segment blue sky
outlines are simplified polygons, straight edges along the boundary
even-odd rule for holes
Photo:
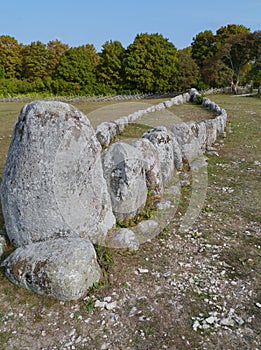
[[[39,40],[44,43],[57,38],[71,46],[78,46],[83,44],[92,43],[99,52],[103,43],[109,40],[119,40],[125,48],[132,42],[138,33],[160,33],[170,41],[179,49],[189,46],[194,36],[201,31],[210,30],[214,32],[222,26],[229,24],[242,24],[248,27],[253,31],[261,29],[261,0],[148,0],[133,0],[129,1],[119,0],[38,0],[2,0],[0,4],[0,35],[12,35],[21,43],[26,44]]]

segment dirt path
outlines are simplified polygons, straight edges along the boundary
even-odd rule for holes
[[[187,185],[182,189],[183,197],[172,221],[156,239],[143,245],[137,253],[132,253],[99,248],[100,263],[105,267],[104,282],[82,300],[63,303],[47,297],[37,296],[30,292],[14,286],[6,280],[2,268],[0,274],[0,349],[38,350],[71,349],[149,350],[170,349],[191,349],[222,350],[247,349],[256,350],[261,348],[260,326],[261,322],[260,267],[261,238],[260,205],[261,135],[260,131],[261,101],[246,97],[214,96],[210,98],[227,110],[229,117],[228,134],[225,140],[221,140],[214,146],[218,155],[208,155],[208,184],[206,201],[200,215],[188,232],[180,233],[178,229],[180,220],[188,205],[191,193],[190,174],[182,173],[180,177],[187,180]]]

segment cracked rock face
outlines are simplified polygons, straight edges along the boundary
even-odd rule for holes
[[[162,173],[163,183],[164,184],[168,183],[174,175],[175,167],[175,161],[173,147],[173,135],[164,127],[159,127],[152,129],[147,132],[143,134],[142,138],[148,139],[155,147],[157,149],[159,157],[161,173]]]
[[[127,220],[133,218],[145,205],[147,197],[147,190],[145,172],[145,167],[142,155],[138,149],[122,142],[118,142],[110,146],[103,156],[103,162],[104,176],[107,182],[108,189],[111,197],[113,212],[117,220],[118,221]]]
[[[6,269],[6,274],[10,281],[17,285],[31,290],[39,294],[49,295],[61,300],[75,300],[80,298],[86,293],[87,289],[100,279],[100,268],[96,260],[96,253],[92,244],[89,240],[78,238],[70,238],[68,239],[61,239],[53,240],[51,244],[48,242],[43,242],[33,243],[26,246],[17,248],[2,264]]]
[[[175,124],[171,130],[176,138],[181,150],[183,160],[190,164],[195,158],[202,154],[206,147],[206,127],[204,123],[199,123],[191,122],[183,123]]]
[[[113,226],[115,221],[112,211],[110,199],[103,175],[100,155],[101,147],[95,136],[94,130],[86,116],[74,107],[64,103],[51,101],[37,101],[24,106],[15,125],[12,139],[8,154],[1,187],[1,199],[7,233],[11,242],[17,247],[35,242],[58,238],[75,236],[88,237],[93,242],[97,242],[107,234],[107,230]]]
[[[164,191],[163,184],[162,176],[160,168],[160,163],[157,148],[147,139],[143,138],[138,140],[133,143],[133,146],[137,148],[141,153],[143,157],[145,166],[146,179],[147,187],[151,191],[153,195],[161,197]]]

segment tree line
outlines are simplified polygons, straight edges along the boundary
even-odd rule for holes
[[[24,45],[20,43],[13,37],[6,35],[0,36],[0,96],[13,96],[18,94],[43,93],[58,95],[88,95],[151,92],[183,91],[193,86],[198,88],[221,87],[230,85],[235,88],[240,84],[246,84],[252,81],[254,85],[259,86],[261,79],[261,31],[251,32],[249,28],[242,25],[231,24],[220,28],[214,33],[210,30],[198,33],[189,47],[179,50],[168,39],[157,33],[153,34],[143,33],[137,35],[132,43],[125,49],[119,41],[108,41],[103,44],[101,52],[97,52],[93,44],[88,44],[77,47],[70,47],[59,40],[54,40],[45,44],[39,41]]]

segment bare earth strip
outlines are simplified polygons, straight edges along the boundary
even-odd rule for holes
[[[228,112],[229,120],[226,139],[219,140],[215,146],[215,154],[208,155],[208,189],[205,204],[200,215],[188,232],[180,234],[178,226],[191,196],[190,173],[181,173],[179,178],[187,180],[187,185],[183,189],[178,209],[172,221],[159,236],[143,245],[137,253],[99,248],[99,260],[104,268],[104,281],[90,292],[85,298],[76,302],[60,302],[48,297],[38,296],[26,290],[14,286],[5,278],[3,268],[0,272],[0,349],[49,349],[113,349],[146,349],[150,350],[167,349],[192,349],[221,350],[247,349],[256,350],[261,348],[260,318],[261,304],[260,286],[261,258],[260,188],[261,180],[261,100],[250,97],[237,97],[221,95],[209,97]],[[193,106],[186,110],[184,117],[178,114],[178,106],[173,113],[181,118],[200,119]]]

